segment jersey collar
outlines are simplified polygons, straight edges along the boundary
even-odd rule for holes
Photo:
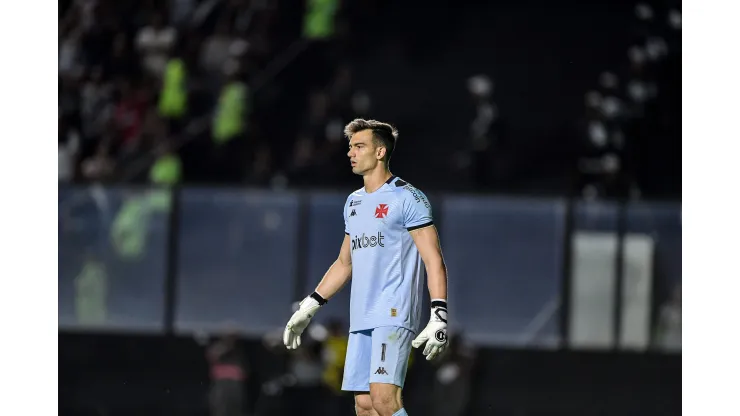
[[[390,185],[396,178],[397,180],[397,176],[393,175],[388,179],[388,180],[375,191],[371,193],[368,193],[364,187],[364,186],[357,191],[359,191],[361,195],[371,195],[376,193],[382,190],[386,185]]]

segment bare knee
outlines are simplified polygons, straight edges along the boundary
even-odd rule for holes
[[[355,394],[355,408],[357,416],[374,416],[375,414],[373,410],[373,403],[371,399],[370,394],[366,393],[362,394]]]
[[[403,407],[400,402],[400,391],[396,391],[395,389],[382,389],[372,390],[371,388],[371,394],[372,406],[379,416],[391,416]]]

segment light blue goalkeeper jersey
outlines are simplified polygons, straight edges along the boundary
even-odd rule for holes
[[[346,201],[344,208],[345,232],[351,239],[352,268],[350,314],[350,332],[388,326],[403,327],[418,333],[421,317],[422,298],[426,286],[424,280],[424,265],[409,231],[433,225],[431,204],[423,193],[398,177],[393,176],[375,192],[369,194],[362,188],[352,193]]]

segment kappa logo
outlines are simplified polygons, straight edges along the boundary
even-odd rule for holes
[[[375,212],[375,218],[385,218],[388,214],[388,209],[389,209],[387,204],[380,204],[376,207]]]
[[[352,209],[352,210],[349,216],[352,217],[357,215],[355,209]]]
[[[387,371],[383,368],[385,367],[380,367],[376,370],[375,374],[382,375],[388,375]]]

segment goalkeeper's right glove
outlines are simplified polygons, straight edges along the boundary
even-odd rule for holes
[[[323,297],[315,292],[300,302],[298,310],[291,317],[286,326],[283,337],[284,345],[289,349],[295,349],[301,345],[301,335],[306,328],[317,311],[322,306],[327,302]]]

